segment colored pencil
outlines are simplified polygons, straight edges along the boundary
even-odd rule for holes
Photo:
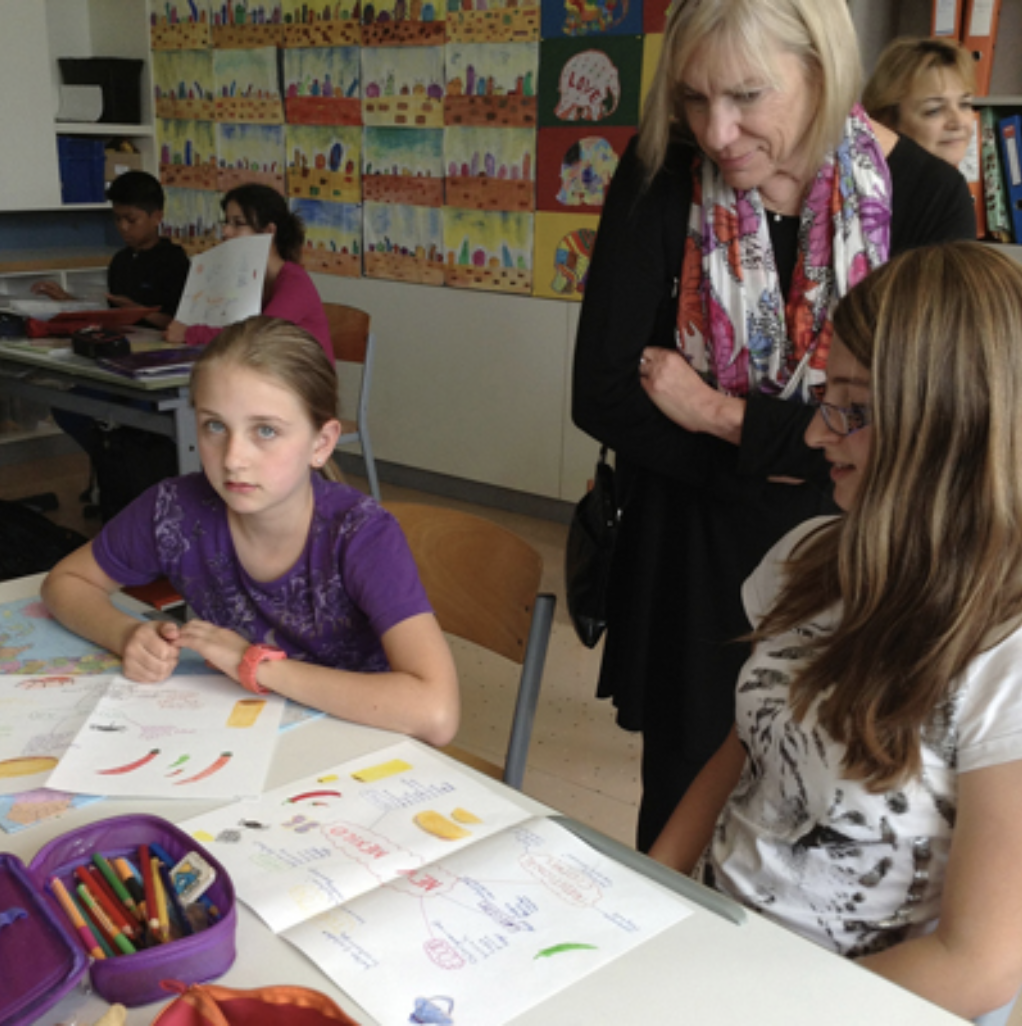
[[[80,898],[95,920],[103,925],[104,929],[108,931],[117,947],[125,954],[135,953],[136,949],[117,924],[110,919],[94,897],[89,887],[84,884],[79,884],[77,890]]]
[[[145,924],[145,899],[141,876],[132,864],[122,857],[113,860],[112,864],[122,882],[123,886],[127,889],[133,900],[137,917],[141,923]]]
[[[159,940],[159,929],[160,925],[153,876],[153,867],[148,845],[141,845],[139,851],[139,864],[143,879],[146,913],[146,918],[151,934]]]
[[[138,920],[138,910],[134,899],[109,861],[101,853],[93,853],[93,864],[98,868],[112,891],[123,907],[127,909],[134,919]]]
[[[78,934],[87,953],[97,959],[105,959],[105,953],[64,886],[60,880],[55,877],[50,882],[51,890]]]
[[[166,895],[165,896],[162,880],[159,872],[160,860],[154,856],[150,859],[153,876],[153,887],[155,894],[156,906],[158,910],[158,925],[163,940],[168,942],[171,938]]]
[[[68,895],[84,921],[88,925],[107,958],[113,958],[118,953],[111,937],[106,934],[99,923],[91,917],[88,911],[73,890],[69,890]]]
[[[85,871],[78,877],[81,882],[85,883],[94,899],[112,921],[129,939],[134,940],[136,935],[133,917],[119,902],[98,870],[93,867],[78,867]]]

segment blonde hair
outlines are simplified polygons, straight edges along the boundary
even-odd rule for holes
[[[327,422],[338,418],[338,393],[336,371],[317,340],[305,330],[286,320],[257,315],[227,327],[214,338],[194,365],[191,376],[191,393],[193,397],[209,368],[217,364],[233,363],[265,376],[290,392],[299,400],[315,430],[320,431]],[[340,480],[339,472],[331,459],[320,469],[323,476],[331,480]]]
[[[884,49],[863,92],[863,106],[871,117],[895,131],[898,127],[900,106],[911,92],[917,79],[932,69],[949,69],[959,77],[967,92],[972,92],[975,87],[975,65],[971,53],[955,39],[902,37],[894,40]]]
[[[783,591],[757,632],[757,640],[800,626],[838,602],[842,608],[840,625],[817,643],[806,667],[793,681],[791,695],[795,715],[802,718],[815,698],[834,686],[820,706],[820,722],[846,749],[844,770],[880,791],[919,773],[921,736],[951,697],[956,681],[974,658],[1022,621],[1022,325],[1022,267],[993,248],[976,242],[957,242],[907,252],[876,271],[845,296],[834,313],[835,335],[871,374],[873,416],[870,455],[849,514],[811,536],[788,563]]]
[[[857,39],[845,0],[675,0],[668,15],[661,55],[641,118],[638,153],[650,181],[663,166],[671,138],[689,135],[680,91],[682,78],[693,56],[710,43],[724,44],[739,58],[760,69],[772,83],[779,78],[770,58],[777,47],[798,57],[818,94],[817,111],[811,121],[803,144],[810,167],[815,170],[842,137],[844,123],[860,92],[861,69]]]

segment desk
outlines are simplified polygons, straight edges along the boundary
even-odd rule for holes
[[[0,394],[18,397],[44,405],[86,414],[94,418],[132,427],[171,438],[176,442],[179,474],[199,471],[194,415],[189,402],[189,374],[168,375],[157,381],[134,379],[103,369],[92,360],[75,355],[68,350],[32,349],[26,341],[0,342]],[[101,395],[85,395],[69,391],[74,386],[85,386]]]
[[[695,1024],[710,1026],[896,1026],[951,1026],[962,1021],[844,959],[839,958],[750,912],[740,926],[700,907],[696,913],[636,949],[513,1020],[515,1026],[591,1026],[608,1023]],[[240,902],[238,908],[237,961],[219,983],[242,988],[286,983],[311,987],[327,994],[364,1026],[374,1022],[293,946],[278,938]],[[324,718],[281,734],[266,788],[279,787],[319,769],[378,751],[397,740],[391,733]],[[0,846],[28,862],[45,841],[85,823],[118,814],[153,812],[178,822],[226,802],[104,800],[11,836],[0,834]],[[106,1007],[104,1001],[76,990],[38,1022],[94,1022]],[[0,603],[37,594],[42,575],[0,584]],[[535,815],[554,811],[494,781],[478,777]],[[158,1005],[129,1010],[129,1026],[150,1024]]]

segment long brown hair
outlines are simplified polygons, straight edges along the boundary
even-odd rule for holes
[[[820,706],[820,722],[846,749],[844,771],[879,791],[919,773],[921,734],[952,695],[957,680],[972,660],[1022,621],[1022,294],[1022,267],[993,248],[974,242],[959,242],[910,251],[876,271],[847,294],[835,310],[834,333],[862,366],[870,368],[873,412],[871,450],[858,493],[845,517],[811,536],[789,561],[783,590],[757,632],[759,639],[792,629],[840,602],[841,625],[818,642],[806,667],[793,681],[791,696],[796,717],[803,717],[814,699],[834,686]]]
[[[291,392],[301,403],[314,429],[318,431],[329,421],[338,418],[338,389],[336,373],[318,341],[305,330],[286,320],[257,315],[227,327],[214,338],[194,365],[191,377],[191,395],[195,395],[200,381],[210,366],[219,363],[233,363],[261,374]],[[333,460],[328,460],[320,472],[329,480],[340,480],[340,474]]]

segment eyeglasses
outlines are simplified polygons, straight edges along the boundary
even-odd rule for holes
[[[824,421],[828,428],[836,434],[847,437],[871,425],[872,420],[872,407],[867,404],[852,404],[847,407],[843,407],[821,401],[819,408]]]

